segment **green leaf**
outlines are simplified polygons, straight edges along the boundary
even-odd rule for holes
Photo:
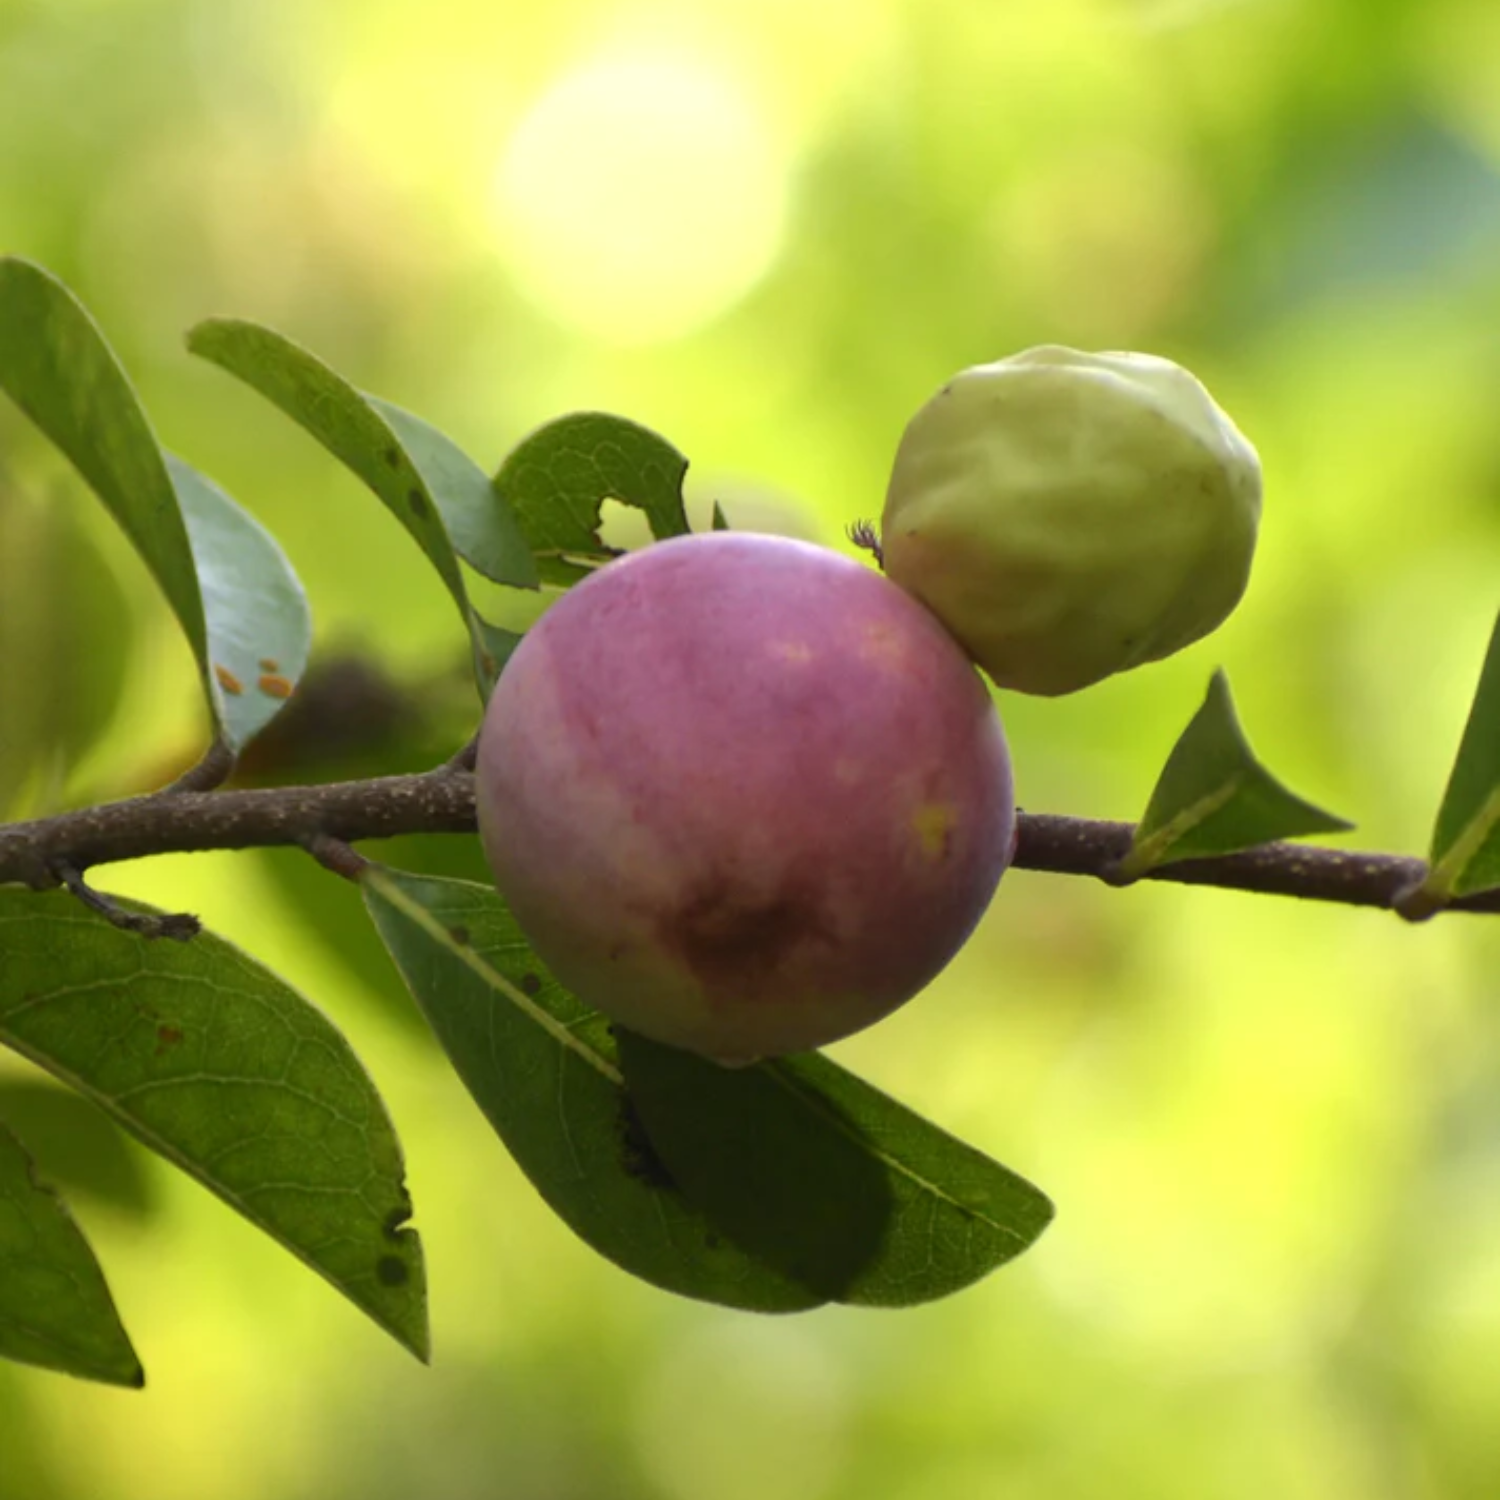
[[[712,517],[712,531],[723,531],[731,529],[724,512],[719,502],[715,501],[713,506]]]
[[[0,480],[0,663],[0,819],[43,814],[59,806],[69,773],[104,733],[119,702],[133,643],[134,619],[120,585],[91,532],[80,524],[73,505],[37,503]]]
[[[1353,825],[1295,796],[1257,762],[1236,717],[1226,676],[1222,670],[1215,671],[1204,703],[1172,750],[1118,875],[1130,880],[1161,864],[1191,858],[1226,854],[1283,838],[1351,829]]]
[[[257,867],[257,873],[283,909],[284,920],[295,925],[302,939],[316,947],[326,961],[348,976],[383,1018],[426,1046],[434,1045],[431,1031],[372,923],[360,889],[348,880],[334,880],[302,850],[289,846],[260,848],[249,852]],[[487,881],[490,877],[479,839],[428,834],[361,842],[361,851],[370,859],[400,866],[404,871],[449,878]]]
[[[676,1183],[715,1226],[742,1249],[824,1300],[847,1301],[892,1231],[894,1205],[887,1171],[867,1140],[843,1111],[815,1091],[803,1092],[782,1063],[730,1070],[616,1027],[615,1034],[621,1071],[648,1141]]]
[[[68,1192],[83,1195],[137,1220],[147,1217],[156,1207],[156,1195],[143,1152],[120,1131],[103,1111],[82,1095],[35,1076],[0,1074],[0,1120],[6,1121],[25,1138],[44,1175]]]
[[[0,258],[0,385],[60,449],[113,514],[156,579],[189,639],[221,737],[235,752],[281,708],[281,696],[224,692],[221,667],[231,682],[245,682],[244,641],[281,641],[307,623],[305,599],[284,555],[258,524],[197,474],[164,454],[125,372],[89,314],[66,287],[36,265],[14,257]],[[297,601],[286,625],[275,624],[258,612],[265,600]],[[287,663],[277,675],[292,687],[294,651],[286,650]]]
[[[807,1053],[733,1071],[621,1030],[617,1034],[623,1073],[652,1146],[688,1197],[734,1242],[825,1297],[863,1306],[910,1306],[957,1292],[1030,1247],[1052,1220],[1053,1204],[1032,1184],[946,1133],[818,1053]]]
[[[15,1136],[0,1123],[0,1356],[98,1381],[135,1388],[145,1385],[144,1372],[124,1329],[95,1256],[57,1193],[39,1182],[34,1165]]]
[[[494,488],[512,510],[537,559],[543,581],[571,584],[613,555],[598,536],[602,503],[609,498],[644,511],[658,541],[689,532],[681,490],[689,461],[656,433],[631,421],[604,413],[584,412],[557,418],[534,431],[508,455],[494,479]]]
[[[486,473],[447,436],[421,418],[375,396],[365,396],[368,402],[396,433],[438,507],[456,552],[481,574],[502,585],[534,589],[540,585],[535,559],[514,515],[492,487]]]
[[[188,350],[222,367],[264,396],[309,433],[377,496],[423,550],[452,596],[469,631],[476,677],[483,697],[503,664],[494,659],[492,644],[470,602],[458,558],[428,476],[439,471],[430,444],[424,451],[426,471],[376,404],[314,355],[272,329],[243,320],[210,319],[189,330]]]
[[[167,464],[191,540],[214,657],[213,689],[218,720],[232,749],[242,747],[280,711],[306,669],[311,643],[311,615],[303,588],[278,542],[251,516],[212,481],[170,453]]]
[[[366,899],[374,920],[442,1044],[481,1107],[544,1197],[586,1241],[635,1275],[685,1295],[763,1311],[800,1309],[832,1299],[869,1305],[905,1306],[958,1291],[1031,1245],[1053,1216],[1050,1202],[1031,1185],[816,1054],[731,1071],[610,1027],[554,981],[530,949],[500,897],[488,887],[384,869],[366,875]]]
[[[189,538],[156,437],[125,372],[90,315],[66,287],[40,267],[14,256],[0,258],[0,385],[73,464],[117,520],[156,579],[181,624],[200,664],[208,661],[208,637]]]
[[[383,1102],[347,1042],[323,1013],[238,949],[207,932],[188,942],[150,941],[117,928],[64,893],[0,889],[0,1042],[7,1045],[96,1102],[133,1136],[192,1176],[299,1257],[421,1359],[429,1350],[421,1242],[405,1224],[411,1215],[400,1148]]]
[[[370,915],[420,1007],[476,1102],[544,1199],[582,1239],[629,1272],[668,1291],[724,1305],[766,1312],[805,1309],[825,1300],[731,1244],[676,1187],[649,1146],[620,1073],[614,1042],[605,1023],[560,987],[532,953],[502,900],[491,887],[371,867],[363,880]]]
[[[1429,859],[1431,868],[1422,888],[1423,894],[1439,905],[1454,897],[1500,887],[1500,621],[1497,617],[1473,705],[1436,822]]]

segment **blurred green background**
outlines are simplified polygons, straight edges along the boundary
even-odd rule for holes
[[[84,297],[136,378],[165,442],[222,482],[280,535],[311,592],[327,676],[305,715],[262,749],[257,776],[319,776],[429,764],[465,739],[474,717],[453,606],[396,525],[301,432],[180,345],[189,323],[219,313],[270,321],[368,388],[438,422],[489,467],[537,421],[578,406],[612,409],[657,427],[690,455],[696,502],[843,546],[843,525],[876,514],[903,421],[953,370],[1041,341],[1158,351],[1193,367],[1261,449],[1268,477],[1263,542],[1247,601],[1221,633],[1176,658],[1063,700],[1002,700],[1025,808],[1130,819],[1217,664],[1226,665],[1256,749],[1299,791],[1359,821],[1358,846],[1423,851],[1500,594],[1500,10],[1489,0],[561,0],[529,7],[439,0],[0,0],[0,249],[40,259]],[[76,1149],[78,1127],[19,1060],[0,1058],[0,1107],[73,1194],[151,1379],[135,1394],[0,1365],[0,1494],[5,1500],[404,1497],[539,1500],[1253,1500],[1463,1500],[1500,1494],[1500,921],[1457,917],[1410,929],[1391,917],[1197,889],[1130,889],[1013,872],[974,941],[926,996],[833,1054],[1048,1189],[1060,1216],[1034,1252],[960,1297],[916,1311],[760,1319],[685,1303],[632,1282],[578,1244],[518,1175],[361,936],[347,890],[303,860],[222,854],[113,869],[105,886],[201,914],[327,1007],[369,1063],[402,1131],[433,1287],[435,1367],[421,1369],[283,1251],[133,1146]],[[204,730],[189,656],[140,565],[62,464],[8,407],[0,413],[0,758],[12,811],[146,788],[193,758]],[[413,855],[473,867],[472,840]]]

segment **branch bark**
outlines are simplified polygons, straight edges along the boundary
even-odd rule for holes
[[[313,786],[154,794],[0,827],[0,883],[17,882],[43,889],[59,883],[58,869],[65,865],[81,871],[103,864],[159,854],[294,844],[310,846],[333,840],[348,842],[422,832],[466,832],[475,829],[472,774],[445,767],[433,772]]]
[[[473,776],[457,762],[426,773],[323,785],[251,790],[184,791],[141,797],[0,827],[0,882],[47,888],[63,882],[63,871],[79,874],[95,866],[159,854],[295,844],[317,851],[370,839],[417,833],[463,833],[475,830]],[[1201,885],[1396,910],[1425,875],[1425,862],[1415,858],[1276,842],[1241,854],[1169,864],[1149,872],[1142,879]],[[1117,882],[1113,871],[1131,843],[1132,824],[1022,813],[1015,867]],[[1449,910],[1500,913],[1500,890],[1454,901]]]

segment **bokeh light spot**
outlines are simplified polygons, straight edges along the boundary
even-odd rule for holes
[[[494,225],[514,276],[529,297],[554,317],[608,343],[639,344],[681,337],[724,313],[760,279],[774,261],[782,239],[788,173],[775,142],[747,92],[719,65],[686,56],[620,54],[593,60],[565,74],[539,98],[509,138],[495,180]]]

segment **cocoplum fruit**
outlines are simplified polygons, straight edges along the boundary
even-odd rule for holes
[[[1134,353],[1091,354],[1047,345],[959,373],[922,407],[908,425],[897,451],[881,524],[885,571],[929,606],[999,686],[1048,696],[1075,691],[1114,673],[1170,655],[1216,628],[1239,602],[1248,581],[1260,513],[1261,473],[1256,452],[1193,374],[1164,358]]]
[[[988,691],[960,647],[923,605],[873,569],[833,551],[781,537],[719,531],[660,542],[611,562],[560,598],[526,634],[495,687],[481,731],[475,775],[480,834],[499,889],[541,960],[580,999],[641,1034],[731,1064],[818,1046],[867,1026],[911,998],[948,963],[982,915],[1014,850],[1014,808],[1008,747]]]

